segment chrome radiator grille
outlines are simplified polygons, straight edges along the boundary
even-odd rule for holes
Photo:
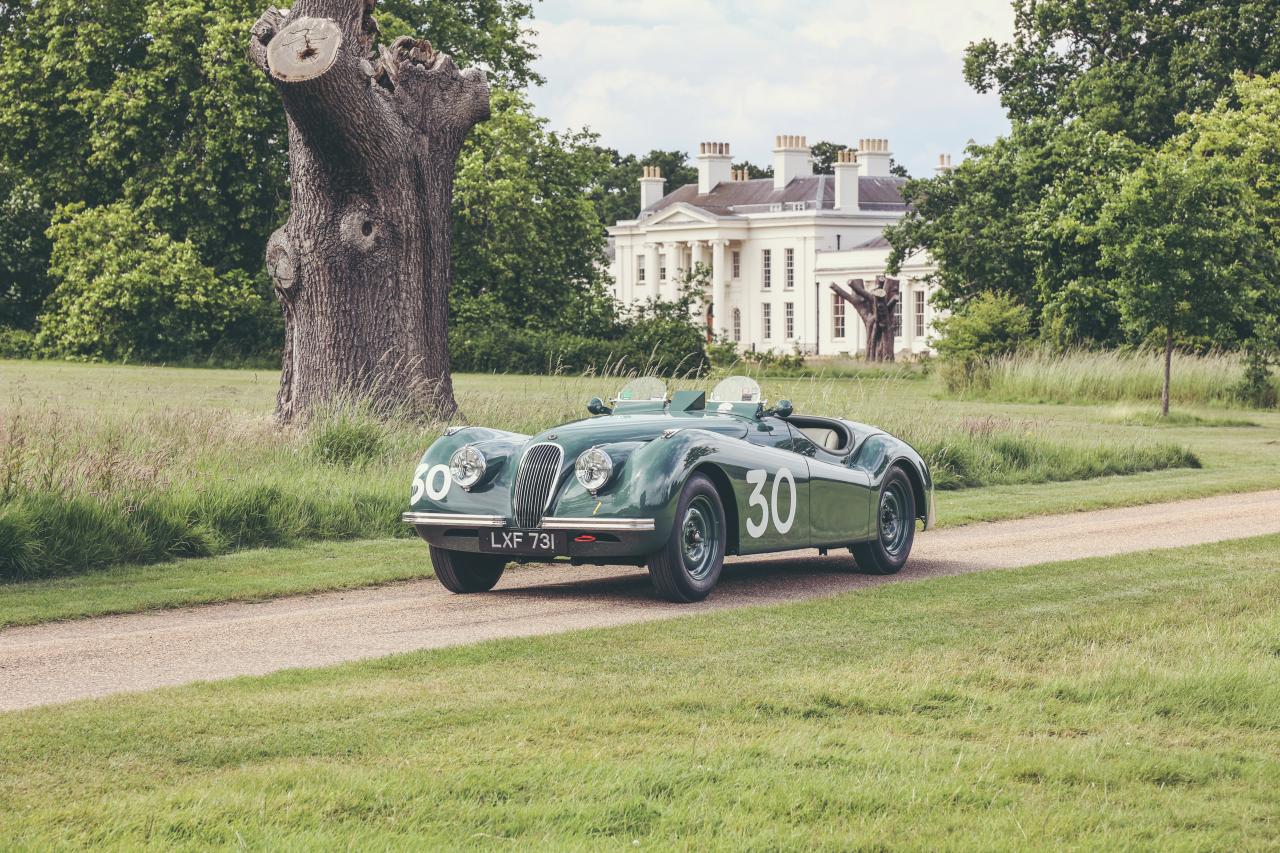
[[[539,525],[547,508],[558,480],[563,459],[563,449],[555,444],[543,443],[530,446],[524,457],[516,480],[513,504],[516,524],[522,528],[533,528]]]

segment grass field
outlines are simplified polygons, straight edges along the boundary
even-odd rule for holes
[[[357,417],[325,419],[309,430],[276,430],[269,419],[277,379],[273,373],[83,365],[49,362],[0,362],[0,564],[0,588],[0,625],[30,619],[32,600],[75,599],[46,612],[86,613],[334,588],[430,572],[424,552],[414,570],[408,558],[390,575],[360,558],[363,547],[335,541],[407,536],[397,519],[404,500],[406,473],[441,427],[381,426]],[[906,377],[764,379],[770,398],[791,397],[801,411],[838,413],[875,423],[908,438],[928,457],[944,490],[939,497],[940,522],[950,524],[1261,488],[1280,482],[1280,413],[1184,408],[1168,423],[1154,421],[1154,408],[1125,403],[1097,407],[944,400],[934,378]],[[459,400],[469,421],[532,431],[581,415],[585,398],[611,392],[619,381],[607,378],[458,376]],[[318,540],[334,541],[346,570],[306,573],[286,555],[254,557],[279,570],[264,573],[229,553],[262,546],[294,547]],[[38,579],[106,569],[111,572],[83,579]]]
[[[1280,722],[1280,536],[1248,541],[891,585],[806,604],[743,610],[622,628],[421,653],[324,670],[300,671],[0,716],[0,811],[5,847],[40,849],[64,845],[139,848],[445,848],[922,849],[1267,849],[1280,845],[1280,758],[1274,749]]]

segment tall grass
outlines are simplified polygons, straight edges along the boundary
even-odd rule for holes
[[[116,564],[213,555],[248,547],[290,545],[309,540],[408,536],[398,517],[407,499],[409,475],[422,451],[449,425],[376,418],[360,406],[338,406],[319,414],[306,428],[280,430],[263,414],[208,396],[188,408],[115,410],[95,396],[87,406],[62,396],[28,403],[15,396],[0,407],[0,581],[80,573]],[[1032,422],[955,416],[940,402],[909,408],[886,401],[896,379],[831,380],[811,378],[786,382],[785,390],[805,412],[847,415],[881,426],[913,443],[930,462],[939,488],[1056,481],[1200,464],[1188,448],[1165,444],[1118,444],[1064,436]],[[583,403],[591,393],[606,393],[623,380],[598,377],[562,377],[552,384],[517,377],[459,387],[459,403],[467,421],[531,434],[584,415]],[[674,380],[671,387],[708,387],[709,379]]]
[[[1033,351],[995,360],[968,390],[967,395],[1001,400],[1040,403],[1103,403],[1121,401],[1156,401],[1160,400],[1163,378],[1162,354],[1144,351],[1070,352],[1056,354],[1045,351]],[[1179,353],[1174,356],[1172,367],[1171,398],[1174,403],[1186,405],[1240,405],[1236,390],[1244,375],[1244,362],[1234,354],[1195,355]],[[1272,382],[1280,393],[1280,377],[1273,377]]]

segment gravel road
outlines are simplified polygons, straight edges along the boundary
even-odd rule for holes
[[[1280,532],[1280,490],[1144,506],[967,526],[919,534],[911,560],[902,574],[890,578],[855,575],[847,552],[819,558],[814,550],[763,557],[732,558],[717,590],[707,602],[681,606],[656,600],[642,569],[528,565],[509,572],[491,594],[453,597],[431,580],[249,604],[226,604],[0,630],[0,711],[299,667],[316,667],[422,649],[670,618],[715,610],[802,600],[880,584],[1166,547],[1176,547]]]

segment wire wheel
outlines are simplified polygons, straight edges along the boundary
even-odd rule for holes
[[[901,555],[908,538],[909,526],[915,522],[910,516],[908,509],[909,504],[903,483],[899,480],[893,480],[886,484],[881,494],[879,506],[879,534],[883,548],[892,558]]]
[[[721,534],[719,516],[709,499],[703,495],[698,495],[690,503],[681,524],[680,537],[681,557],[691,578],[698,582],[706,579],[712,571],[716,558]]]

